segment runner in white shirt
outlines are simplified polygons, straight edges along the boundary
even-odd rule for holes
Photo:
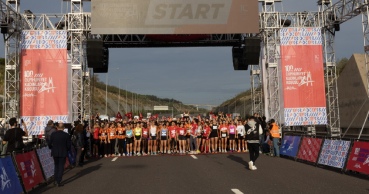
[[[244,141],[244,137],[246,132],[245,129],[244,124],[243,126],[242,121],[238,121],[238,124],[236,129],[237,133],[236,138],[238,142],[238,152],[245,151],[246,149]]]

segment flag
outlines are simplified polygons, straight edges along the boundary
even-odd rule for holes
[[[118,112],[116,116],[117,119],[122,119],[122,116],[120,112]]]
[[[132,119],[132,112],[128,112],[130,113],[126,113],[125,115],[128,119]]]

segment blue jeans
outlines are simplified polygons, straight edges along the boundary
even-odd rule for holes
[[[259,144],[262,151],[262,144],[263,144],[265,140],[264,139],[264,134],[260,134],[262,135],[259,135]]]
[[[280,138],[273,138],[273,143],[274,155],[278,157],[280,156],[279,151],[279,147],[278,143]]]

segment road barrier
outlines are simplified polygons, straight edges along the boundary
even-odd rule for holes
[[[53,179],[54,171],[54,161],[51,155],[51,150],[47,147],[43,147],[41,148],[28,150],[21,153],[15,153],[3,155],[0,156],[0,193],[14,194],[19,193],[28,192],[40,185],[48,183],[49,181]],[[70,167],[70,159],[66,156],[66,161],[65,168]]]
[[[320,138],[303,137],[300,147],[297,157],[299,159],[309,162],[316,163],[318,159],[321,147],[323,140]]]
[[[331,167],[347,171],[353,171],[364,174],[369,175],[369,142],[354,140],[345,140],[325,139],[312,137],[302,136],[287,136],[289,135],[283,137],[282,141],[282,145],[280,149],[280,154],[289,157],[297,159],[302,161],[309,162],[316,165],[322,165]]]
[[[281,155],[285,155],[291,157],[296,157],[298,150],[301,138],[300,136],[284,136],[282,141],[282,145],[280,149],[280,153]]]

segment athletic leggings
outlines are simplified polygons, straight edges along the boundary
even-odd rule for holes
[[[111,153],[110,151],[111,154],[116,154],[115,150],[116,152],[115,147],[116,143],[116,139],[111,139],[110,141],[110,145],[111,145],[110,149]]]
[[[255,165],[255,162],[259,156],[259,143],[247,143],[248,148],[250,156],[250,161],[252,161]]]
[[[105,145],[105,149],[104,147],[105,151],[105,155],[110,155],[111,153],[111,143],[107,143],[106,141]]]
[[[175,138],[172,138],[170,142],[171,148],[171,149],[175,150],[173,149],[177,146],[177,142]]]
[[[105,141],[100,141],[99,148],[99,155],[103,155],[101,156],[105,155]]]
[[[197,145],[196,137],[191,136],[190,139],[190,147],[191,151],[196,151]]]
[[[123,154],[127,154],[126,146],[126,142],[125,139],[118,139],[118,141],[119,153]]]

